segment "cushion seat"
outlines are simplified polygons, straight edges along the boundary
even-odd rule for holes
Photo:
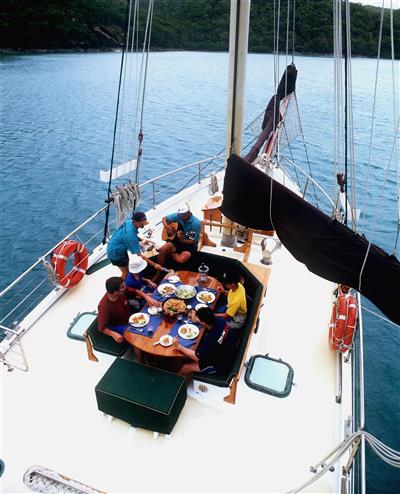
[[[187,393],[185,380],[182,376],[166,371],[128,360],[117,358],[110,367],[95,388],[96,397],[99,410],[105,413],[130,423],[133,427],[138,427],[161,433],[170,434],[186,401]]]
[[[98,330],[98,321],[97,316],[87,330],[87,334],[89,338],[94,350],[114,356],[121,356],[127,351],[130,346],[128,342],[119,343],[115,342],[110,336],[104,334]]]

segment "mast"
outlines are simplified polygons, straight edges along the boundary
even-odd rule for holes
[[[242,149],[243,114],[246,65],[248,46],[249,25],[251,0],[231,0],[230,15],[229,59],[228,90],[227,124],[226,145],[226,157],[227,160],[232,152],[240,156]]]
[[[226,137],[226,157],[225,166],[232,152],[240,156],[242,150],[244,94],[249,29],[250,9],[251,0],[231,0],[230,7],[230,25],[229,48],[228,92],[227,116]],[[229,247],[236,247],[237,241],[234,228],[223,228],[222,235],[221,245]],[[233,225],[233,223],[223,216],[223,223]]]

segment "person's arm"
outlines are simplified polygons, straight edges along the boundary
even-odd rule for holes
[[[173,219],[171,219],[171,215],[169,215],[162,218],[162,220],[163,226],[166,228],[168,235],[171,235],[175,233],[175,231],[170,225],[171,222],[175,220]]]
[[[155,300],[149,295],[142,291],[138,289],[135,289],[136,295],[142,298],[147,302],[150,307],[152,306],[161,307],[162,303],[156,300]]]
[[[141,257],[151,266],[155,269],[158,270],[162,270],[163,268],[160,264],[156,263],[150,259],[145,256],[144,254],[140,254]]]
[[[149,286],[151,287],[149,288],[155,289],[157,288],[157,284],[155,283],[151,280],[146,278],[142,278],[143,281]]]
[[[177,236],[178,238],[181,243],[188,245],[193,245],[195,244],[195,240],[188,239],[184,239],[183,236],[183,231],[179,230],[178,229]]]
[[[189,349],[180,344],[177,338],[175,338],[173,344],[174,348],[180,351],[180,352],[191,360],[195,362],[199,362],[199,359],[196,354],[194,350]]]
[[[113,338],[117,343],[121,343],[124,342],[124,337],[120,334],[112,330],[107,327],[106,327],[99,331]]]
[[[230,320],[233,318],[226,312],[224,313],[214,313],[215,318],[216,317],[223,318],[226,320]]]
[[[140,245],[137,231],[132,222],[131,222],[127,224],[125,232],[125,241],[129,251],[133,254],[137,254],[140,255],[141,253]]]

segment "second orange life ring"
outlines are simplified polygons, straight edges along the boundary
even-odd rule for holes
[[[341,293],[338,297],[333,307],[330,325],[329,328],[329,345],[332,350],[337,350],[343,353],[350,349],[352,345],[355,330],[357,322],[357,299],[352,295],[347,293],[343,294]]]
[[[85,274],[88,267],[88,259],[89,255],[85,246],[80,242],[71,240],[67,240],[58,245],[57,248],[52,252],[51,264],[54,270],[59,284],[65,288],[71,288],[77,285],[81,280]],[[74,263],[72,268],[67,274],[65,271],[68,260],[73,254],[74,258]]]

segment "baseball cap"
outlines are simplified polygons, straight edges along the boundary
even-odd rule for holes
[[[187,203],[185,203],[180,206],[177,211],[178,214],[184,214],[190,212],[190,209]]]
[[[147,221],[146,214],[140,211],[135,211],[132,216],[132,220],[138,222],[143,221]]]

